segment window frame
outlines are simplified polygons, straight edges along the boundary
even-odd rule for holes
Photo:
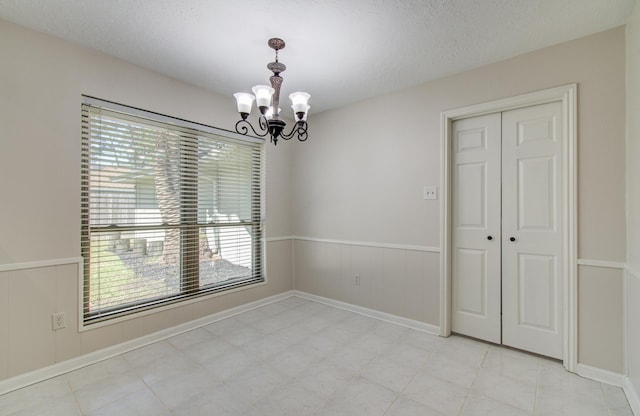
[[[264,171],[266,151],[263,138],[243,135],[227,130],[101,99],[83,94],[81,109],[82,132],[81,137],[81,254],[83,262],[79,288],[79,326],[81,331],[156,313],[206,299],[267,284],[266,269],[264,226],[265,204],[265,175]],[[251,232],[252,270],[258,267],[258,272],[250,277],[240,280],[223,281],[218,284],[202,287],[198,285],[185,286],[185,277],[182,272],[183,268],[198,269],[198,241],[180,245],[180,252],[186,249],[197,256],[180,254],[180,288],[179,293],[158,298],[124,303],[94,315],[89,312],[90,297],[88,288],[91,283],[90,278],[91,250],[90,245],[91,227],[89,223],[91,190],[89,177],[91,176],[90,141],[85,125],[90,122],[85,120],[88,107],[98,108],[132,117],[144,119],[171,127],[186,129],[199,133],[212,134],[240,144],[257,144],[259,157],[258,165],[252,164],[251,169],[259,169],[257,181],[252,180],[250,187],[250,205],[259,207],[257,215],[252,208]],[[197,205],[189,215],[195,215],[195,222],[185,228],[197,236],[200,230],[208,228],[197,221],[198,209]],[[165,223],[156,227],[160,229],[167,227]],[[180,224],[185,224],[181,218]]]

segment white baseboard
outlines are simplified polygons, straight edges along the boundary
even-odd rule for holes
[[[640,415],[640,397],[636,389],[627,376],[609,371],[600,369],[582,364],[577,364],[576,373],[581,376],[587,378],[600,382],[616,386],[622,388],[626,396],[632,411],[634,415]]]
[[[297,290],[293,290],[293,294],[296,296],[313,301],[342,309],[381,320],[396,324],[435,335],[439,336],[440,332],[440,328],[437,326],[419,321],[379,311],[320,296]]]
[[[609,371],[582,364],[577,364],[576,369],[576,373],[581,376],[596,381],[616,386],[622,388],[626,396],[627,400],[634,415],[640,415],[640,397],[637,391],[627,376]]]
[[[576,366],[576,374],[589,379],[619,387],[623,387],[624,383],[625,376],[621,374],[583,364],[578,363]]]
[[[109,347],[58,363],[7,379],[0,381],[0,395],[40,382],[107,359],[174,336],[253,309],[293,296],[295,291],[289,291],[232,308],[182,324]]]
[[[639,393],[631,382],[628,377],[624,377],[624,382],[622,386],[628,401],[632,411],[634,415],[640,415],[640,397]]]

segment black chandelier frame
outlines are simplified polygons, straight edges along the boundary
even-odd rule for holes
[[[243,135],[249,135],[249,128],[254,135],[260,137],[265,137],[270,134],[271,143],[272,141],[277,146],[277,141],[280,137],[285,140],[289,140],[297,135],[297,139],[302,142],[306,141],[308,138],[308,123],[303,120],[296,121],[290,132],[286,133],[284,131],[286,124],[283,120],[268,119],[263,115],[261,115],[258,120],[259,130],[257,131],[251,123],[245,117],[238,121],[235,126],[236,132]]]

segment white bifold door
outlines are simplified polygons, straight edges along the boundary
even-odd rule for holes
[[[454,332],[556,358],[562,358],[563,342],[562,272],[563,268],[563,205],[564,200],[562,154],[564,141],[561,114],[561,102],[556,102],[454,121],[452,128],[452,228],[451,232],[452,250],[452,315],[451,327]]]

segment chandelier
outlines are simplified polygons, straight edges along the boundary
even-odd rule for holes
[[[303,92],[295,92],[289,95],[294,113],[295,124],[288,133],[284,131],[286,124],[280,117],[280,89],[283,79],[279,73],[286,71],[286,66],[278,60],[278,51],[285,47],[285,42],[277,37],[268,40],[268,46],[275,50],[275,62],[268,63],[267,68],[274,73],[270,78],[271,86],[263,85],[257,85],[252,88],[254,94],[242,93],[234,93],[237,103],[237,108],[241,118],[236,124],[236,132],[247,136],[250,128],[254,135],[264,137],[269,133],[271,141],[276,145],[279,138],[288,140],[295,136],[300,141],[306,141],[308,137],[307,128],[307,115],[310,108],[308,104],[310,94]],[[258,132],[247,119],[251,111],[254,99],[260,112],[258,123]]]

